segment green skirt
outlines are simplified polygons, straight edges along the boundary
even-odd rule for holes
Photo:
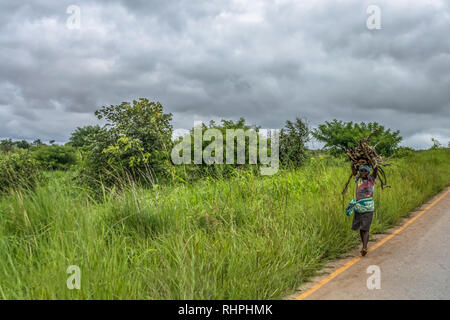
[[[357,201],[355,200],[357,199],[352,199],[346,208],[346,215],[349,216],[354,213],[361,213],[374,211],[374,202],[372,198],[364,198],[366,199],[361,199]]]

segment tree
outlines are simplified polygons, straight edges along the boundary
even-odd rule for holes
[[[433,146],[429,149],[439,149],[443,147],[439,140],[435,139],[436,138],[431,138],[432,142],[433,142]]]
[[[11,139],[0,140],[0,151],[6,153],[12,151],[14,145]]]
[[[386,156],[390,156],[394,153],[402,139],[399,130],[392,132],[376,122],[364,123],[366,122],[356,123],[339,121],[335,119],[331,122],[327,121],[311,132],[314,138],[325,143],[324,149],[328,150],[334,155],[338,155],[343,153],[348,149],[356,146],[358,141],[369,135],[372,131],[377,129],[377,132],[371,137],[371,144],[375,145],[377,153]]]
[[[89,145],[84,165],[85,173],[96,180],[101,180],[107,184],[114,184],[125,177],[144,182],[154,182],[148,180],[149,176],[153,179],[154,175],[163,175],[167,173],[167,169],[171,166],[170,159],[170,153],[172,146],[172,114],[164,114],[162,105],[158,102],[151,102],[147,99],[142,98],[131,103],[125,102],[118,105],[104,106],[95,112],[97,117],[106,121],[105,127],[79,128],[72,136],[72,141],[77,145]]]
[[[134,100],[132,104],[125,102],[119,105],[112,105],[108,107],[103,106],[101,109],[96,111],[95,113],[99,119],[103,119],[107,121],[106,127],[117,139],[121,136],[126,136],[132,139],[138,139],[141,143],[143,148],[154,156],[158,153],[170,152],[172,144],[172,127],[171,122],[172,118],[172,114],[164,114],[162,105],[158,102],[149,102],[149,99],[140,98],[138,101]]]
[[[249,170],[255,172],[262,172],[267,165],[268,160],[272,166],[273,153],[272,155],[272,139],[262,134],[259,126],[247,124],[245,119],[241,117],[238,121],[222,119],[219,124],[214,121],[192,128],[188,134],[177,139],[173,151],[173,159],[176,164],[173,171],[181,178],[186,181],[191,181],[205,176],[210,177],[223,178],[234,174],[240,170]]]
[[[37,139],[33,141],[31,145],[35,147],[41,146],[42,145],[46,145],[39,139]]]
[[[75,147],[83,147],[91,145],[95,140],[95,136],[101,132],[102,128],[98,125],[94,125],[96,126],[91,126],[77,127],[77,128],[72,134],[69,140],[72,146]]]
[[[222,135],[223,145],[223,156],[226,162],[227,156],[227,130],[241,130],[245,137],[240,139],[236,136],[233,136],[233,158],[236,162],[235,164],[233,160],[233,166],[236,167],[243,165],[238,163],[238,152],[242,150],[244,164],[249,164],[250,153],[256,154],[256,159],[258,156],[258,150],[260,139],[258,135],[260,127],[246,123],[245,119],[242,117],[237,121],[221,119],[221,124],[214,123],[216,122],[210,120],[209,126],[203,126],[203,132],[207,129],[215,129],[220,131]],[[203,151],[212,142],[203,140]],[[256,147],[250,143],[251,135],[253,135],[254,141],[256,141]],[[239,131],[233,131],[237,134]]]
[[[202,136],[204,136],[206,130],[210,129],[214,129],[219,130],[222,136],[223,146],[223,156],[225,160],[227,157],[227,150],[226,146],[227,140],[227,130],[242,130],[244,134],[251,132],[247,130],[253,130],[256,135],[259,131],[259,127],[254,126],[247,124],[245,119],[242,116],[239,120],[235,121],[222,119],[221,124],[217,124],[215,121],[211,120],[208,125],[202,124]],[[251,145],[250,144],[250,137],[245,135],[241,142],[237,137],[234,137],[234,144],[233,151],[234,149],[233,159],[237,160],[237,156],[239,148],[244,151],[245,155],[244,164],[248,163]],[[206,148],[210,145],[213,140],[209,141],[206,139],[202,139],[202,148],[201,152],[204,152]],[[195,147],[193,139],[191,139],[192,143],[192,158],[194,157],[194,153]],[[191,130],[191,136],[194,137],[194,127]],[[240,166],[238,163],[234,166]]]
[[[29,189],[35,186],[43,177],[39,166],[36,160],[32,158],[31,153],[23,149],[19,149],[0,158],[0,193],[13,189],[17,189],[18,190],[22,188]]]
[[[24,149],[28,149],[32,146],[25,140],[20,140],[22,141],[15,141],[14,144],[17,148]]]
[[[76,163],[77,158],[74,148],[69,146],[63,146],[53,145],[51,146],[44,145],[37,147],[32,153],[34,160],[35,158],[41,167],[50,170],[66,170]]]
[[[292,166],[297,167],[301,165],[307,158],[306,153],[306,144],[309,140],[309,135],[310,133],[307,124],[297,117],[295,122],[287,121],[285,127],[281,130],[280,135],[280,159],[281,163],[285,166]]]
[[[10,139],[0,140],[0,151],[6,153],[13,151],[15,151],[18,149],[29,149],[31,145],[26,141],[24,140],[18,141],[14,141],[14,142]]]

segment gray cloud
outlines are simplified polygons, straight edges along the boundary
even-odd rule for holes
[[[76,1],[40,1],[2,3],[0,13],[0,137],[54,139],[65,142],[77,126],[95,123],[93,112],[101,106],[143,97],[159,101],[174,115],[174,128],[190,128],[195,118],[202,120],[245,117],[248,121],[266,128],[279,128],[287,120],[298,116],[306,118],[312,126],[334,118],[357,121],[377,121],[390,128],[400,130],[405,139],[404,144],[420,148],[431,146],[431,137],[436,137],[446,144],[450,137],[450,89],[450,39],[446,36],[450,26],[449,5],[443,1],[376,1],[381,8],[382,30],[366,29],[366,7],[373,2],[357,1],[264,1],[250,0],[216,1]],[[81,30],[71,30],[66,27],[67,7],[76,3],[81,9]]]

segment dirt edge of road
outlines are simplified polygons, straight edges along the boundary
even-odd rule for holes
[[[360,245],[358,244],[355,248],[348,252],[345,256],[331,261],[326,264],[324,268],[318,270],[316,275],[296,289],[293,293],[282,299],[285,300],[297,300],[295,299],[332,273],[356,257],[360,257]],[[449,190],[450,190],[450,186],[447,186],[442,190],[427,201],[410,212],[393,227],[387,230],[386,232],[372,235],[369,244],[369,248],[393,233],[394,231],[402,226],[421,212],[431,203]]]

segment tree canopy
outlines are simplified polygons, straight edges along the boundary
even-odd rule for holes
[[[379,155],[390,156],[394,153],[402,139],[399,130],[391,132],[391,129],[387,129],[376,122],[371,122],[367,123],[363,122],[359,123],[349,122],[345,122],[335,119],[332,121],[327,121],[323,124],[319,125],[312,133],[314,138],[325,143],[324,148],[328,150],[334,155],[338,155],[345,152],[345,150],[355,147],[358,141],[369,135],[373,130],[377,130],[376,134],[373,135],[371,139],[371,144],[376,146],[376,150]]]
[[[281,130],[280,135],[280,159],[281,163],[285,166],[292,166],[296,167],[301,165],[305,161],[307,157],[306,149],[306,144],[309,140],[310,136],[310,132],[308,127],[305,121],[301,120],[300,118],[296,118],[295,123],[287,119],[285,127]]]
[[[90,126],[78,127],[72,134],[69,140],[73,147],[83,147],[91,145],[94,141],[93,139],[95,135],[99,134],[102,129],[99,125],[94,125],[96,126]]]

